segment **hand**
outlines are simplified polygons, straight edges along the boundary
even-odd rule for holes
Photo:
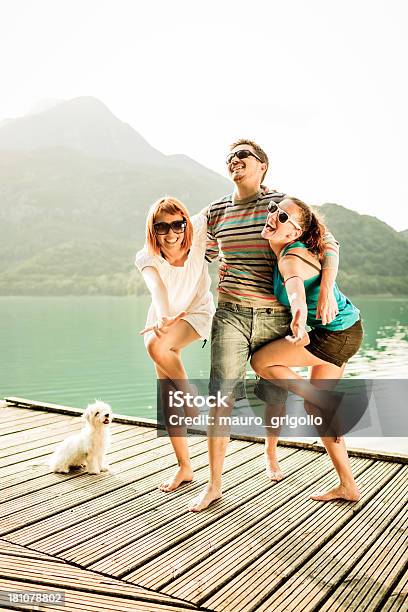
[[[218,271],[219,279],[219,280],[221,283],[224,279],[225,275],[227,271],[227,265],[224,263],[220,263]]]
[[[321,284],[319,295],[317,307],[316,312],[316,318],[322,320],[322,324],[325,325],[333,321],[336,316],[338,312],[338,306],[337,301],[334,294],[333,288]]]
[[[141,336],[148,332],[153,331],[157,337],[161,337],[163,334],[168,332],[168,328],[176,323],[187,314],[187,311],[182,311],[174,316],[169,317],[165,316],[162,316],[157,323],[157,324],[146,328],[139,332]]]
[[[290,325],[293,335],[294,336],[286,336],[286,339],[290,342],[296,345],[304,346],[309,344],[310,340],[305,328],[305,324],[306,322],[305,317],[302,313],[301,309],[297,309],[293,317]]]

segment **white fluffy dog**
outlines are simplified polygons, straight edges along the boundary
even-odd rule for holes
[[[50,460],[50,467],[54,472],[67,473],[69,472],[70,467],[81,467],[86,464],[88,474],[98,474],[102,471],[107,471],[109,467],[106,457],[106,454],[109,446],[110,436],[109,426],[112,420],[112,411],[110,405],[98,400],[94,403],[88,405],[83,417],[86,423],[81,431],[66,438],[56,449]]]

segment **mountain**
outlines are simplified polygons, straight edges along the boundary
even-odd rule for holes
[[[331,203],[326,203],[318,209],[327,225],[340,243],[340,262],[339,283],[344,290],[352,293],[383,294],[408,294],[408,241],[398,232],[375,217],[367,215],[361,215],[342,206]]]
[[[92,98],[78,98],[54,106],[38,113],[9,121],[0,127],[0,219],[2,230],[0,245],[0,293],[51,293],[126,292],[135,251],[143,245],[146,212],[153,201],[165,194],[173,195],[183,201],[193,213],[232,189],[229,181],[184,155],[167,156],[153,148],[132,128],[119,120],[100,102]],[[141,279],[137,276],[133,280],[137,284]]]
[[[164,195],[172,195],[184,202],[193,214],[213,200],[231,190],[231,182],[182,154],[166,156],[154,148],[130,126],[117,119],[104,104],[89,96],[63,102],[55,101],[43,110],[41,106],[32,114],[0,124],[0,220],[2,231],[0,246],[0,294],[124,294],[145,292],[143,279],[133,266],[134,254],[143,244],[146,212],[153,201]],[[336,204],[327,204],[320,208],[329,226],[341,244],[341,271],[339,277],[343,290],[361,293],[407,293],[408,245],[406,238],[375,218],[358,214]],[[216,275],[216,268],[212,265],[212,274]]]
[[[27,115],[40,113],[60,104],[65,101],[64,100],[52,98],[45,98],[38,101],[29,108]]]
[[[79,97],[68,101],[64,101],[43,111],[17,118],[0,127],[0,150],[12,150],[29,151],[58,148],[65,148],[87,154],[125,160],[132,163],[153,163],[162,164],[165,156],[151,146],[132,128],[127,124],[117,119],[103,103],[92,97]]]
[[[407,240],[408,238],[408,229],[405,230],[401,231],[400,230],[399,234],[401,237]]]

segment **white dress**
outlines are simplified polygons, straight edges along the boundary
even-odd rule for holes
[[[208,271],[208,265],[205,259],[207,232],[207,220],[204,215],[198,214],[190,217],[193,227],[193,238],[191,247],[184,265],[180,267],[170,265],[167,260],[160,255],[149,256],[146,246],[136,254],[135,264],[141,272],[145,267],[155,267],[158,271],[161,278],[167,290],[170,310],[169,315],[173,316],[184,310],[188,313],[182,318],[189,323],[204,340],[210,337],[211,324],[215,309],[213,297],[210,291],[211,280]],[[153,303],[149,307],[146,323],[146,327],[151,326],[157,323],[157,316]],[[145,334],[145,343],[147,340],[147,334]]]

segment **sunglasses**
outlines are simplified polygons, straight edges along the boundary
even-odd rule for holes
[[[302,230],[301,226],[285,211],[281,209],[280,209],[278,205],[274,203],[270,203],[267,209],[270,214],[274,214],[274,213],[278,212],[278,218],[279,222],[283,224],[289,221],[299,230]]]
[[[264,163],[260,158],[249,150],[243,149],[245,150],[239,150],[235,152],[230,153],[227,157],[226,160],[226,164],[229,165],[232,161],[233,158],[236,157],[240,160],[245,159],[251,156],[256,158],[256,159],[262,163]]]
[[[184,233],[187,225],[186,219],[184,218],[181,220],[174,221],[170,223],[162,222],[154,223],[153,226],[155,233],[159,235],[165,235],[169,233],[170,229],[172,229],[174,233],[179,234]]]

